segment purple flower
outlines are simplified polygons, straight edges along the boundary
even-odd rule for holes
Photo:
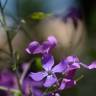
[[[76,69],[80,68],[80,66],[81,66],[87,69],[96,69],[96,61],[93,62],[89,65],[87,65],[79,61],[79,58],[76,56],[68,56],[65,60],[66,63],[68,63],[67,66],[68,66],[68,70],[66,71]]]
[[[43,67],[44,71],[39,72],[35,73],[31,72],[30,75],[31,78],[36,81],[39,81],[45,78],[46,76],[46,79],[43,85],[46,87],[50,87],[51,86],[55,83],[58,82],[56,75],[56,73],[62,73],[65,69],[66,71],[66,66],[67,68],[66,63],[64,66],[64,61],[61,61],[60,63],[53,67],[54,63],[54,59],[53,56],[47,54],[43,56],[42,59]]]
[[[56,46],[57,42],[56,38],[53,36],[49,36],[48,39],[41,44],[38,43],[40,42],[35,41],[31,42],[27,48],[26,47],[26,52],[30,54],[42,54],[49,53],[50,50]]]
[[[19,90],[17,81],[16,76],[15,74],[8,70],[5,70],[1,72],[0,75],[0,87],[8,88],[9,90],[13,90],[13,89],[18,91]],[[40,89],[42,86],[42,82],[34,82],[30,79],[28,78],[24,78],[22,84],[21,85],[23,93],[23,96],[29,96],[30,93],[34,94],[32,95],[35,96],[42,96],[42,91],[41,93]],[[10,94],[7,94],[8,92],[6,91],[4,89],[4,92],[6,92],[6,94],[6,95],[3,96],[10,96]]]
[[[15,82],[17,82],[16,78],[13,73],[8,70],[3,70],[0,74],[0,86],[3,86],[9,88],[18,88],[16,85],[18,84]]]
[[[65,60],[65,62],[67,66],[66,72],[76,69],[80,68],[80,64],[81,62],[79,60],[77,56],[68,56]]]

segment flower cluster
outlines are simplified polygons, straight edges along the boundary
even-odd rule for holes
[[[42,70],[37,72],[32,72],[28,73],[29,64],[32,64],[30,63],[25,63],[21,65],[22,67],[23,72],[22,73],[18,71],[17,73],[19,73],[19,77],[14,73],[11,71],[7,70],[3,70],[0,74],[0,90],[2,90],[5,92],[0,91],[0,95],[5,96],[40,96],[60,96],[60,92],[65,89],[70,88],[76,85],[77,81],[74,77],[76,73],[76,69],[77,70],[81,68],[81,66],[87,69],[92,69],[96,68],[96,62],[94,62],[89,65],[83,64],[79,59],[77,56],[69,56],[65,58],[64,58],[57,64],[55,64],[55,60],[53,55],[51,54],[51,50],[57,45],[57,41],[55,37],[53,36],[49,36],[47,40],[40,44],[39,42],[35,41],[31,42],[26,49],[25,49],[28,54],[34,55],[38,54],[40,57],[42,65]],[[11,95],[14,94],[16,95]]]
[[[49,36],[47,40],[48,41],[43,42],[41,45],[37,42],[35,41],[30,43],[28,47],[27,49],[26,47],[26,51],[30,54],[42,54],[41,61],[42,59],[42,67],[43,67],[42,71],[36,73],[32,72],[28,75],[33,79],[31,80],[38,81],[44,80],[43,86],[47,88],[49,88],[55,86],[56,86],[56,90],[54,91],[58,91],[63,90],[67,88],[69,88],[75,85],[76,84],[76,80],[74,80],[74,76],[76,72],[76,70],[80,68],[82,65],[85,68],[89,69],[93,69],[96,68],[96,62],[91,63],[93,64],[88,65],[88,66],[82,63],[77,56],[69,56],[66,58],[60,61],[59,64],[54,64],[54,57],[50,52],[50,50],[56,46],[57,42],[55,37],[53,36]]]

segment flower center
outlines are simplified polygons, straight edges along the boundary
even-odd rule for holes
[[[48,75],[52,75],[52,71],[50,69],[48,72]]]

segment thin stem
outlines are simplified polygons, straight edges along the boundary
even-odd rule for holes
[[[16,89],[9,88],[2,86],[0,86],[0,90],[9,91],[15,93],[20,93],[20,91]]]
[[[13,53],[13,48],[11,43],[11,38],[10,38],[10,35],[8,30],[8,26],[7,27],[6,20],[5,20],[5,14],[4,14],[4,11],[0,0],[0,11],[1,11],[1,15],[3,20],[3,27],[5,31],[7,36],[7,40],[8,40],[9,51],[10,50],[10,56],[13,64],[17,64],[17,60],[16,57],[14,56],[14,53]],[[21,91],[22,94],[22,88],[19,80],[19,74],[18,74],[18,71],[16,70],[16,77],[17,77],[18,87],[19,87],[19,89]],[[15,57],[15,58],[14,57]]]
[[[31,64],[32,63],[28,63],[28,65],[24,70],[21,76],[20,81],[20,83],[21,85],[27,73],[29,68],[30,68]]]
[[[4,10],[8,1],[9,0],[6,0],[3,6],[3,10]]]
[[[4,11],[0,0],[0,8],[1,14],[3,21],[3,27],[6,33],[8,42],[10,53],[10,55],[13,59],[13,48],[12,47],[10,35],[8,29],[5,18]]]
[[[83,75],[82,75],[75,80],[77,82],[83,78],[85,76]]]

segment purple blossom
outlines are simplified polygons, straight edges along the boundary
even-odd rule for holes
[[[53,56],[49,55],[48,56],[47,54],[43,56],[42,59],[43,67],[44,71],[39,72],[35,73],[31,72],[30,75],[31,78],[36,81],[39,81],[45,78],[46,76],[46,79],[43,85],[46,87],[51,87],[54,83],[58,82],[56,75],[56,73],[62,73],[65,69],[66,71],[66,66],[67,68],[66,63],[64,66],[64,61],[61,61],[60,63],[53,67],[54,63],[54,59]]]
[[[81,66],[87,69],[95,69],[96,67],[96,61],[93,62],[89,65],[83,64],[85,63],[80,62],[79,58],[76,56],[69,56],[65,59],[66,63],[69,63],[67,64],[69,68],[67,69],[70,70],[81,68],[79,67]]]
[[[77,69],[80,68],[80,62],[77,56],[68,56],[65,60],[66,64],[67,62],[68,64],[67,63],[69,70]]]
[[[17,83],[15,82],[17,82],[16,78],[12,72],[8,70],[3,70],[0,74],[0,86],[4,86],[10,88],[18,88]]]
[[[5,70],[1,72],[0,75],[0,87],[4,87],[9,89],[10,90],[14,90],[12,89],[17,90],[19,90],[16,76],[15,74],[8,70]],[[23,93],[23,96],[29,96],[29,95],[32,91],[33,96],[42,96],[42,91],[41,93],[40,89],[42,86],[42,82],[35,82],[28,78],[24,78],[22,84],[21,85]],[[10,94],[7,94],[9,92],[6,92],[6,94],[5,96],[10,96]]]
[[[53,36],[49,36],[48,39],[41,44],[39,42],[35,41],[31,42],[27,48],[26,47],[26,52],[30,54],[42,54],[49,53],[50,50],[56,46],[57,42],[56,38]]]

